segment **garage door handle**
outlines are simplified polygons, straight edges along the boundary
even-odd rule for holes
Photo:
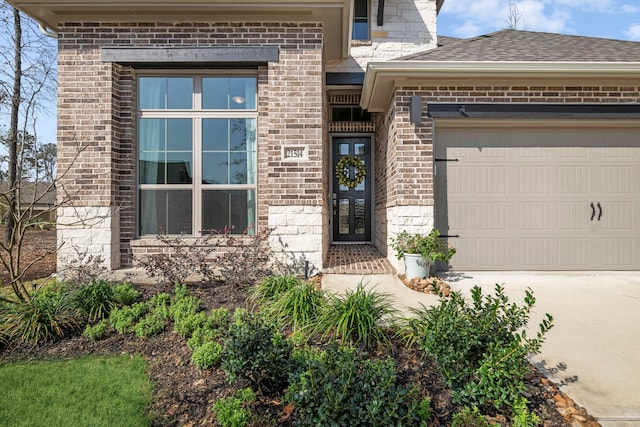
[[[590,206],[592,210],[591,221],[593,221],[596,213],[594,204],[592,203],[594,202],[591,202]]]
[[[597,204],[598,210],[599,208],[598,221],[600,221],[603,212],[602,209],[600,202],[598,202]]]

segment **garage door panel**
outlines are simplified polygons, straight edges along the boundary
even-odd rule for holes
[[[446,189],[448,193],[455,194],[469,194],[471,187],[470,188],[469,169],[466,167],[453,167],[445,171],[450,177],[447,181]],[[441,169],[445,167],[444,164]]]
[[[480,231],[488,231],[503,232],[508,230],[508,222],[507,203],[476,203],[471,219],[473,225],[473,229]]]
[[[476,193],[485,194],[505,194],[507,187],[507,168],[498,166],[484,167],[479,166],[475,168],[475,179],[473,183],[474,189]]]
[[[589,231],[590,218],[593,212],[588,202],[581,201],[579,202],[562,202],[558,203],[557,228],[559,232],[563,235],[571,234],[571,232],[582,233]]]
[[[558,241],[558,257],[557,264],[565,269],[571,269],[580,270],[589,269],[592,267],[591,256],[593,251],[591,247],[592,244],[590,240],[586,238],[580,239],[574,239],[564,238]]]
[[[601,191],[604,193],[610,193],[629,194],[634,192],[634,168],[630,166],[623,167],[621,166],[606,166],[601,168]]]
[[[589,157],[589,152],[586,148],[580,147],[556,147],[552,150],[556,153],[555,157],[568,160],[572,162],[576,159],[585,159]],[[562,141],[557,141],[558,144],[562,144]]]
[[[598,216],[602,210],[601,220],[600,221],[604,230],[611,231],[617,231],[632,232],[634,229],[634,220],[637,215],[634,215],[634,202],[601,202],[598,211]]]
[[[527,194],[549,194],[551,191],[551,175],[549,167],[539,167],[527,166],[525,167],[519,168],[519,192]]]
[[[520,247],[518,252],[520,255],[519,263],[532,269],[548,268],[554,263],[554,255],[557,251],[554,242],[549,239],[525,239],[520,239]]]
[[[606,238],[603,239],[600,253],[598,254],[604,264],[620,268],[621,267],[633,267],[634,262],[633,255],[634,251],[632,238]]]
[[[436,158],[454,160],[437,164],[436,183],[436,225],[443,234],[461,236],[449,240],[458,249],[452,262],[455,269],[514,270],[573,270],[640,269],[640,128],[587,128],[567,127],[533,128],[489,127],[441,128],[437,127],[435,148]]]
[[[551,207],[549,203],[541,202],[536,203],[520,203],[519,213],[520,211],[518,228],[523,231],[528,230],[539,230],[541,231],[548,230],[552,227],[551,222]]]
[[[458,202],[449,204],[448,209],[443,211],[443,215],[448,215],[448,225],[447,229],[452,229],[459,230],[466,233],[473,228],[470,225],[469,204],[464,202]]]
[[[474,252],[475,256],[475,260],[478,265],[482,265],[488,268],[493,268],[504,265],[509,264],[509,243],[508,239],[488,238],[477,238]]]
[[[558,192],[565,194],[586,194],[590,192],[590,174],[589,176],[590,169],[586,167],[568,166],[560,166],[557,170],[557,178]]]
[[[640,154],[639,150],[635,147],[617,147],[615,148],[602,148],[600,154],[601,159],[608,160],[606,159],[611,159],[615,160],[620,159],[631,159],[640,160],[639,154]]]

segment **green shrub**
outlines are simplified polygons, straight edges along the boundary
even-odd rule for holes
[[[112,283],[104,280],[96,280],[87,285],[80,287],[75,293],[73,299],[75,304],[80,311],[88,317],[89,322],[94,322],[108,317],[111,311],[116,305],[116,299]]]
[[[123,305],[127,306],[131,305],[137,301],[140,296],[140,292],[134,289],[132,284],[129,281],[124,283],[118,284],[113,288],[114,299],[119,305]]]
[[[157,316],[165,320],[171,319],[170,309],[171,301],[171,296],[167,293],[158,293],[151,298],[149,302],[150,308],[155,314]]]
[[[491,425],[479,411],[477,407],[470,409],[469,407],[465,407],[460,411],[453,415],[451,427],[490,427]]]
[[[181,299],[181,298],[189,296],[189,291],[186,285],[184,284],[176,283],[174,289],[174,298],[177,299]]]
[[[185,337],[190,337],[195,330],[205,327],[207,320],[206,312],[202,312],[190,313],[185,312],[175,316],[174,329],[180,336]]]
[[[201,300],[196,297],[189,295],[189,291],[185,285],[176,285],[175,291],[175,295],[172,299],[169,308],[169,314],[175,324],[179,324],[183,319],[200,312]]]
[[[324,296],[322,292],[315,289],[314,285],[303,282],[298,282],[272,302],[267,302],[264,308],[266,312],[279,317],[285,325],[292,324],[295,331],[312,326],[317,320],[325,303]]]
[[[218,339],[218,331],[214,330],[207,327],[199,328],[194,330],[190,338],[188,339],[187,344],[190,349],[195,351],[199,347],[208,342],[212,342]]]
[[[255,394],[249,387],[238,391],[232,396],[219,399],[213,404],[213,410],[216,414],[217,420],[220,425],[224,427],[245,427],[251,422],[252,416],[249,406],[255,401]]]
[[[222,356],[223,348],[220,343],[208,341],[204,343],[194,350],[191,360],[195,366],[201,369],[208,369],[213,367],[219,365]]]
[[[523,329],[527,325],[535,300],[531,292],[527,290],[523,307],[509,303],[502,286],[496,284],[496,295],[484,298],[479,287],[472,288],[472,304],[468,305],[459,293],[453,293],[449,299],[444,300],[437,306],[417,311],[418,316],[410,321],[405,329],[412,340],[434,357],[447,382],[453,389],[454,402],[482,409],[502,409],[509,407],[521,397],[525,391],[524,378],[530,368],[525,356],[538,353],[545,334],[552,326],[552,319],[549,315],[541,324],[536,337],[529,339]]]
[[[397,314],[389,294],[376,292],[375,289],[367,290],[361,281],[355,292],[348,290],[344,296],[338,295],[329,295],[329,300],[319,317],[315,331],[322,333],[324,337],[332,335],[340,339],[345,343],[353,345],[362,345],[366,347],[381,343],[388,343],[388,337],[385,330],[385,324],[394,322]]]
[[[237,310],[233,321],[230,325],[225,342],[225,350],[222,367],[227,374],[230,382],[238,378],[245,379],[257,390],[280,391],[286,387],[290,364],[290,359],[292,344],[282,337],[275,322],[271,319],[267,319],[264,314]]]
[[[94,325],[87,325],[82,335],[94,341],[101,339],[105,334],[108,328],[108,322],[106,319],[102,319]]]
[[[273,301],[277,300],[279,296],[283,294],[292,288],[304,282],[293,276],[285,275],[281,275],[279,276],[270,276],[263,279],[254,285],[251,298],[260,302]]]
[[[221,307],[217,309],[212,309],[207,319],[206,326],[209,328],[221,331],[227,329],[229,325],[229,309]]]
[[[165,320],[161,317],[157,315],[155,311],[148,313],[135,325],[133,329],[135,333],[138,337],[148,337],[160,334],[165,330]]]
[[[126,306],[118,308],[114,308],[112,311],[109,319],[112,326],[118,333],[125,333],[134,332],[134,327],[137,321],[143,317],[148,312],[149,308],[148,304],[143,302],[138,302],[130,306]]]
[[[297,424],[303,426],[351,426],[357,419],[360,426],[427,426],[430,419],[429,399],[420,399],[420,391],[418,385],[404,386],[397,384],[395,366],[391,357],[384,360],[370,360],[351,349],[342,347],[332,347],[326,351],[302,359],[304,365],[302,373],[294,372],[291,376],[285,399],[295,408]]]
[[[7,341],[19,341],[36,343],[61,337],[68,331],[75,328],[77,324],[72,312],[72,306],[69,295],[62,285],[43,288],[27,302],[7,302],[0,313],[0,334]]]
[[[539,417],[535,414],[530,412],[527,407],[527,401],[524,397],[514,402],[512,407],[513,417],[513,427],[535,427],[539,425],[540,421]]]

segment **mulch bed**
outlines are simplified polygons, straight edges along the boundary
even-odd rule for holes
[[[0,362],[13,360],[73,358],[90,355],[102,355],[142,354],[148,361],[149,374],[154,384],[154,399],[150,410],[154,426],[217,426],[211,405],[219,398],[230,395],[245,384],[229,384],[223,371],[219,369],[203,371],[190,364],[191,351],[186,344],[186,340],[170,330],[159,336],[150,338],[139,338],[132,334],[121,335],[114,333],[99,341],[92,341],[84,337],[75,335],[60,341],[44,343],[37,346],[27,345],[0,348]],[[449,425],[454,412],[459,409],[451,401],[450,390],[446,388],[437,367],[434,362],[398,342],[392,344],[392,355],[398,368],[398,380],[403,383],[420,383],[432,400],[433,413],[436,417],[431,427]],[[544,427],[578,426],[589,427],[600,426],[597,422],[578,406],[555,385],[538,372],[533,370],[527,381],[529,389],[529,399],[535,411],[542,418]],[[189,284],[191,294],[201,299],[206,310],[225,306],[231,310],[245,306],[247,293],[245,289],[223,284]],[[284,408],[281,396],[259,396],[256,413],[269,414],[273,424],[253,423],[254,426],[279,424],[285,426],[293,425],[293,419]],[[39,231],[30,236],[29,247],[35,257],[44,246],[55,247],[55,231]],[[173,286],[160,284],[156,285],[136,285],[146,299],[159,292],[173,293]],[[48,276],[55,271],[55,256],[44,258],[38,266],[37,275]],[[412,283],[407,285],[422,292],[430,292],[429,282]],[[492,421],[506,425],[504,417],[497,416]],[[442,283],[438,283],[438,289],[447,289]]]

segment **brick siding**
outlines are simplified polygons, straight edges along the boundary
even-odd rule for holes
[[[72,196],[74,205],[88,207],[113,207],[120,215],[120,243],[121,261],[122,266],[132,265],[133,249],[155,251],[146,245],[131,246],[130,241],[135,239],[136,191],[135,92],[136,70],[124,65],[100,62],[100,47],[135,47],[276,46],[280,48],[280,62],[258,67],[258,229],[268,226],[268,205],[323,205],[327,179],[325,175],[325,133],[323,42],[321,25],[314,23],[229,23],[207,22],[172,23],[68,22],[59,27],[58,167],[65,193]],[[307,145],[309,157],[305,164],[280,161],[282,144]],[[84,148],[78,154],[78,144]]]

